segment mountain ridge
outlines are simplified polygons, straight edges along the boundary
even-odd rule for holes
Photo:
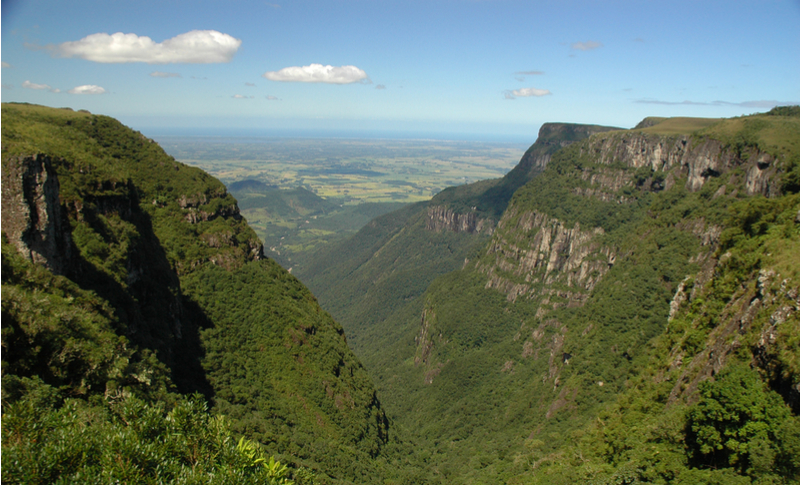
[[[142,398],[146,406],[172,406],[199,391],[212,406],[212,413],[226,415],[227,430],[261,445],[296,470],[311,469],[324,483],[362,483],[394,472],[385,467],[393,455],[389,448],[400,446],[365,371],[347,346],[342,329],[299,281],[263,255],[262,246],[222,183],[199,170],[175,161],[150,140],[108,117],[30,105],[3,104],[3,363],[4,455],[19,450],[4,429],[13,419],[6,409],[22,410],[41,391],[54,396],[34,419],[50,419],[71,406],[82,406],[102,424],[119,396],[129,403]],[[98,457],[88,452],[60,472],[64,478],[82,476]],[[33,456],[50,446],[43,437],[40,445],[28,442],[25,456]],[[144,463],[129,479],[140,481],[151,468]],[[71,301],[83,301],[82,310],[69,310]],[[98,433],[89,421],[83,428],[87,433]],[[360,457],[347,466],[345,457]]]
[[[796,275],[797,261],[788,255],[797,243],[798,118],[778,112],[726,120],[676,118],[647,121],[635,129],[602,132],[554,151],[543,172],[518,189],[493,230],[454,270],[434,277],[424,291],[398,311],[376,318],[356,348],[372,375],[392,417],[430,447],[434,472],[450,483],[572,483],[588,480],[604,483],[663,482],[712,483],[724,476],[744,480],[796,480],[796,470],[787,456],[794,440],[754,415],[751,419],[770,430],[767,439],[777,476],[749,466],[756,458],[744,452],[710,453],[693,429],[722,429],[701,410],[727,381],[712,379],[717,374],[748,382],[755,400],[766,399],[791,430],[797,419],[786,414],[799,381],[791,356],[800,306],[792,297],[797,279],[775,276],[765,293],[753,292],[761,275],[775,273],[774,260]],[[604,415],[619,402],[634,402],[651,395],[651,406],[617,409],[624,419],[637,415],[659,431],[635,437],[615,434],[615,443],[590,419]],[[472,198],[469,186],[445,192],[454,205]],[[672,456],[669,466],[634,451],[640,448]],[[565,452],[592,456],[584,462],[564,459]],[[568,436],[591,436],[594,441],[571,445]],[[630,434],[634,422],[613,421]],[[345,311],[340,318],[347,330],[354,325]],[[659,443],[657,432],[679,437]],[[742,434],[743,443],[756,438],[743,431],[724,431]],[[773,302],[765,307],[748,306],[757,300]],[[627,451],[602,451],[602,446],[615,446]],[[774,351],[753,342],[773,342]],[[774,294],[776,284],[787,289]],[[749,364],[753,370],[735,370]]]

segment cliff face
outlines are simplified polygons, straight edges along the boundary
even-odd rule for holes
[[[536,141],[522,157],[517,167],[509,174],[509,178],[518,178],[528,180],[545,169],[553,154],[559,150],[589,137],[594,134],[610,131],[623,130],[619,128],[596,125],[592,125],[565,123],[544,123],[540,129]]]
[[[457,213],[452,209],[442,206],[430,206],[427,210],[425,225],[426,230],[435,232],[448,231],[459,233],[486,233],[491,234],[493,228],[493,224],[491,220],[486,218],[480,218],[475,212],[463,213]]]
[[[59,185],[57,175],[48,157],[35,155],[27,157],[15,157],[3,168],[2,179],[2,230],[19,251],[35,263],[43,264],[56,274],[63,274],[71,256],[71,248],[68,227],[61,209],[59,194]]]
[[[689,136],[666,136],[635,132],[618,132],[590,138],[579,147],[575,157],[583,161],[580,170],[574,173],[570,191],[573,196],[619,205],[637,204],[637,193],[670,190],[678,182],[689,192],[699,192],[708,181],[727,174],[729,183],[719,185],[713,197],[735,197],[740,190],[747,195],[780,196],[780,170],[774,156],[755,147],[749,147],[742,151],[726,146],[721,141]],[[614,263],[621,249],[615,244],[609,244],[603,227],[590,227],[557,219],[537,210],[524,210],[521,203],[512,203],[498,224],[498,229],[486,251],[492,262],[477,262],[477,269],[488,276],[486,287],[502,291],[511,302],[523,295],[532,298],[556,294],[562,299],[554,308],[548,298],[541,300],[539,316],[560,305],[581,305]],[[721,227],[700,220],[681,222],[680,227],[699,238],[704,253],[695,257],[698,261],[714,250],[721,231]]]
[[[673,179],[678,178],[685,179],[686,190],[699,191],[708,180],[735,169],[743,170],[743,185],[748,195],[780,196],[778,172],[773,155],[753,146],[742,149],[725,145],[722,141],[701,137],[694,137],[686,135],[672,137],[640,132],[632,132],[606,137],[597,137],[582,149],[582,154],[590,158],[596,163],[610,165],[615,163],[634,168],[649,168],[653,171],[671,172]],[[619,189],[602,183],[599,185],[612,191]],[[663,187],[669,189],[670,185]]]
[[[490,234],[509,203],[514,192],[543,171],[555,152],[576,142],[587,138],[596,133],[619,130],[618,128],[595,125],[588,125],[565,123],[545,123],[540,129],[535,143],[529,148],[515,167],[501,179],[445,189],[430,201],[427,228],[434,231],[448,230],[456,232],[485,232]]]

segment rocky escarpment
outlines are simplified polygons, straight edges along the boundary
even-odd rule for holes
[[[509,173],[508,177],[514,179],[529,180],[544,170],[555,152],[576,142],[587,138],[595,134],[610,131],[621,130],[621,128],[597,125],[592,125],[568,123],[545,123],[540,128],[536,142],[526,152],[521,159],[519,164]]]
[[[139,205],[139,190],[132,180],[93,175],[92,181],[75,190],[76,181],[88,171],[73,170],[72,161],[43,154],[11,156],[4,159],[2,175],[2,230],[4,235],[26,258],[76,282],[114,305],[120,329],[135,345],[155,350],[163,361],[176,371],[175,381],[183,386],[181,374],[198,374],[191,356],[200,352],[195,343],[185,340],[187,320],[198,320],[197,310],[183,297],[178,273],[207,261],[230,270],[246,262],[263,258],[261,242],[254,235],[241,230],[242,219],[235,201],[225,192],[156,200],[152,206],[152,210],[179,210],[183,214],[181,223],[194,226],[219,220],[220,224],[210,230],[202,231],[193,243],[208,248],[205,255],[196,258],[186,265],[181,261],[171,262],[154,227],[151,215]],[[200,390],[204,384],[190,383],[186,389]],[[185,362],[177,362],[178,352],[184,355]],[[237,221],[232,226],[223,220]],[[196,321],[188,324],[193,330]]]
[[[536,142],[529,148],[515,167],[501,179],[480,182],[463,186],[447,188],[433,198],[428,209],[426,224],[427,229],[436,232],[444,231],[491,234],[516,190],[534,178],[544,170],[555,152],[576,142],[585,139],[594,134],[620,129],[606,126],[563,123],[545,123],[540,129]]]
[[[4,164],[2,175],[2,231],[19,252],[35,263],[43,264],[56,274],[63,274],[70,262],[72,248],[68,230],[70,224],[65,220],[60,203],[58,177],[49,157],[41,155],[15,157]]]
[[[603,228],[582,229],[579,222],[570,227],[558,220],[536,211],[520,213],[512,207],[499,225],[502,234],[494,238],[486,250],[486,255],[490,260],[476,263],[477,269],[489,277],[485,288],[493,288],[506,294],[510,302],[522,296],[529,298],[544,297],[540,303],[540,313],[564,304],[573,305],[582,303],[597,283],[613,264],[616,258],[615,250],[601,245],[595,238],[603,234]]]
[[[424,309],[422,315],[419,332],[415,338],[415,344],[416,348],[415,352],[414,361],[414,366],[422,366],[425,368],[424,377],[425,384],[432,384],[435,377],[439,374],[446,363],[438,361],[436,349],[445,346],[447,342],[442,333],[436,326],[436,311],[428,304]]]
[[[776,158],[771,154],[752,146],[742,148],[728,145],[718,140],[691,135],[666,136],[638,131],[634,131],[593,138],[582,146],[581,153],[594,163],[635,168],[647,168],[656,172],[670,172],[671,177],[663,188],[669,189],[675,179],[685,179],[685,187],[691,191],[700,190],[707,180],[738,168],[744,172],[743,183],[747,195],[761,194],[768,197],[780,195],[779,170]],[[598,184],[609,192],[619,188],[600,179]]]
[[[678,182],[691,192],[699,191],[709,179],[728,174],[728,182],[717,189],[714,197],[726,196],[733,197],[741,190],[747,195],[763,195],[769,197],[780,195],[780,163],[774,156],[755,147],[735,147],[707,137],[685,135],[667,136],[638,131],[608,133],[591,137],[576,146],[580,169],[571,173],[572,181],[570,191],[571,195],[608,204],[625,205],[638,200],[638,193],[668,191]],[[539,316],[558,306],[581,305],[613,264],[620,250],[603,242],[605,231],[601,228],[566,222],[539,210],[527,210],[513,202],[500,221],[483,259],[475,265],[487,277],[486,288],[493,288],[505,293],[511,302],[524,295],[528,298],[543,297]],[[677,226],[697,237],[703,249],[694,260],[699,263],[713,250],[721,232],[721,227],[699,220],[683,220]]]
[[[459,213],[450,208],[443,206],[436,205],[428,207],[426,216],[425,225],[427,230],[436,232],[449,231],[457,233],[483,233],[492,234],[494,224],[491,219],[479,217],[475,212]]]

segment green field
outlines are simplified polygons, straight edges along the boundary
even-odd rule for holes
[[[223,181],[238,201],[242,213],[264,242],[266,253],[288,268],[301,264],[306,254],[322,245],[354,233],[373,218],[396,209],[403,205],[429,199],[444,188],[502,176],[517,164],[528,145],[524,144],[432,140],[272,138],[156,137],[160,145],[179,161],[201,168]]]

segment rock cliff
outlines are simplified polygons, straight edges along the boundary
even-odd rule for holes
[[[2,175],[2,230],[21,254],[25,255],[33,262],[46,265],[54,274],[63,274],[70,261],[72,249],[69,232],[69,226],[61,209],[58,177],[47,155],[15,156],[4,165]]]
[[[442,206],[430,206],[427,210],[427,215],[425,224],[425,228],[429,231],[439,232],[444,231],[449,231],[457,233],[486,233],[491,234],[493,227],[492,219],[484,218],[480,218],[475,212],[461,213],[457,213],[453,209]]]

